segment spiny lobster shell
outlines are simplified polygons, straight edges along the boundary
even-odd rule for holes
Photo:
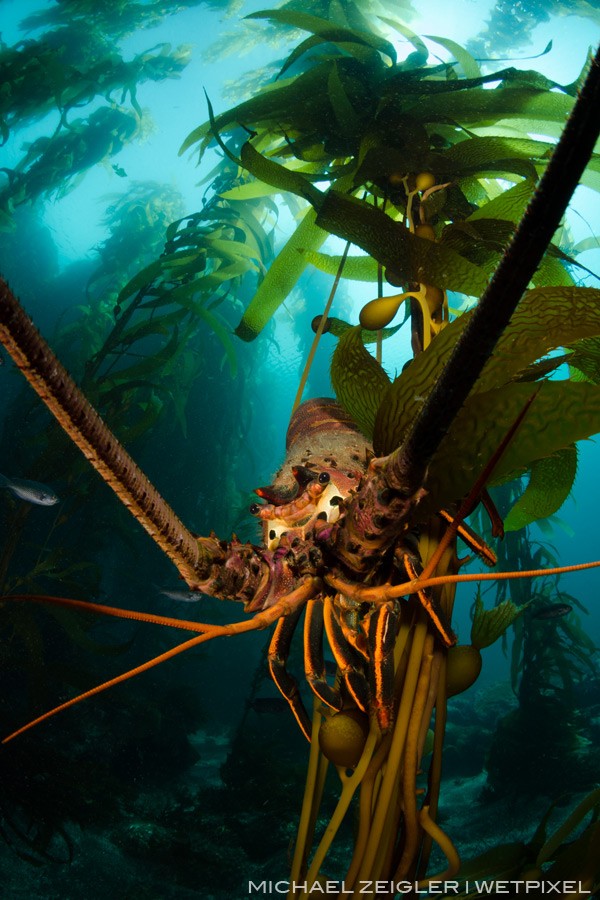
[[[316,398],[302,403],[293,415],[286,436],[286,458],[271,486],[256,489],[257,493],[268,502],[257,512],[264,524],[264,542],[269,549],[275,549],[282,533],[292,532],[304,537],[319,517],[331,523],[337,521],[342,503],[356,487],[365,471],[368,459],[372,453],[369,443],[346,412],[332,398]]]

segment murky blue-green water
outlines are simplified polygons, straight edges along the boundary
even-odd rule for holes
[[[313,335],[310,321],[323,311],[334,278],[310,265],[256,340],[246,343],[233,334],[262,276],[291,233],[303,203],[275,191],[252,225],[265,254],[220,257],[245,276],[214,276],[214,294],[184,295],[196,318],[170,317],[151,291],[145,299],[145,333],[126,341],[128,303],[156,275],[149,269],[125,297],[122,289],[146,267],[159,265],[176,221],[194,223],[200,241],[218,226],[227,241],[233,234],[204,216],[221,192],[238,186],[241,174],[212,141],[198,166],[198,146],[179,153],[188,133],[208,120],[207,97],[217,116],[272,83],[282,63],[308,32],[243,17],[264,7],[256,2],[40,2],[1,0],[0,95],[0,270],[57,354],[183,522],[196,534],[260,542],[257,524],[248,511],[256,485],[267,485],[284,458],[287,423]],[[0,890],[2,897],[47,900],[243,898],[249,883],[287,879],[302,796],[308,746],[267,674],[267,633],[261,632],[209,643],[57,716],[2,748],[0,755]],[[595,746],[600,738],[600,584],[597,569],[548,582],[547,605],[568,604],[570,613],[539,618],[524,650],[514,651],[512,632],[485,652],[483,674],[470,692],[451,701],[441,819],[465,858],[503,841],[529,840],[550,800],[569,808],[600,780]],[[242,607],[206,597],[192,604],[166,595],[184,587],[172,565],[60,431],[7,355],[0,349],[0,474],[0,587],[2,595],[54,595],[217,624],[242,619]],[[560,86],[574,82],[600,32],[600,13],[595,2],[432,2],[345,2],[298,4],[295,8],[338,24],[356,11],[394,43],[400,61],[416,48],[385,20],[395,16],[426,41],[431,66],[452,57],[437,37],[465,46],[486,73],[511,66],[536,70]],[[0,737],[67,699],[144,662],[187,638],[182,632],[23,602],[0,603]],[[536,565],[565,565],[598,558],[598,449],[594,439],[580,443],[576,482],[557,516],[528,528],[530,556]],[[571,269],[575,283],[597,288],[600,263],[597,192],[579,187],[566,221],[565,242],[584,268]],[[354,324],[377,284],[342,279],[331,314]],[[318,349],[304,397],[333,395],[328,370],[336,340],[326,333]],[[411,356],[407,326],[384,347],[383,365],[393,378]],[[474,587],[460,586],[453,625],[461,642],[468,642]],[[33,499],[17,492],[19,479],[33,482]],[[323,249],[339,255],[345,242],[330,237]],[[300,640],[291,657],[292,669],[302,671]],[[57,494],[57,503],[39,502],[45,487]],[[532,714],[527,692],[542,699]],[[289,147],[300,137],[280,129]],[[553,669],[542,649],[555,648]],[[495,193],[511,184],[496,178]],[[334,862],[343,871],[344,847]]]

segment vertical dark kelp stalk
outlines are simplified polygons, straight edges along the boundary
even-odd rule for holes
[[[448,865],[441,877],[455,877],[461,865],[451,840],[436,823],[443,748],[446,697],[471,683],[479,649],[497,638],[517,612],[509,603],[476,617],[470,654],[457,649],[450,623],[456,582],[504,576],[461,576],[453,541],[458,530],[489,563],[494,554],[462,525],[490,482],[504,480],[596,431],[600,425],[598,384],[543,380],[553,366],[543,356],[561,346],[577,358],[600,333],[598,291],[540,283],[522,299],[590,157],[598,134],[597,111],[600,99],[600,62],[595,58],[563,134],[512,241],[487,289],[482,267],[425,236],[435,194],[456,207],[464,200],[446,180],[419,177],[453,160],[450,153],[430,156],[421,143],[391,169],[385,152],[369,155],[369,134],[358,150],[358,168],[345,160],[356,141],[349,127],[331,165],[325,139],[321,145],[334,186],[325,192],[313,187],[323,174],[302,165],[289,169],[263,156],[263,134],[242,145],[239,162],[265,184],[300,195],[312,205],[294,239],[293,252],[316,250],[326,233],[336,234],[366,250],[414,299],[415,360],[393,384],[365,349],[359,328],[343,333],[331,368],[340,406],[332,401],[310,401],[295,412],[288,434],[288,457],[274,484],[256,491],[265,502],[252,507],[263,526],[264,546],[194,536],[178,519],[76,387],[3,283],[0,299],[0,334],[7,351],[70,437],[173,563],[192,590],[243,603],[249,619],[220,627],[92,605],[95,611],[189,630],[197,635],[169,652],[60,706],[60,710],[205,641],[277,624],[269,651],[270,671],[312,745],[308,780],[291,880],[316,884],[329,867],[328,851],[353,798],[360,789],[358,831],[344,886],[359,893],[363,880],[410,879],[426,887],[429,856],[434,842],[447,855]],[[598,825],[592,823],[561,857],[560,844],[599,799],[592,794],[558,833],[546,839],[543,826],[530,848],[519,847],[510,859],[490,857],[485,875],[521,875],[552,862],[552,878],[579,877],[590,891],[597,882]],[[356,45],[372,74],[372,89],[387,80],[387,96],[418,81],[413,69],[384,72],[379,54],[394,52],[386,42],[342,28],[330,29],[305,16],[317,41]],[[229,123],[279,117],[279,109],[295,110],[290,93],[305,101],[308,85],[300,79],[229,114]],[[311,723],[286,661],[295,629],[304,611],[306,676],[318,703]],[[342,783],[341,799],[311,861],[310,853],[328,761],[335,763]],[[358,88],[353,67],[340,64],[326,73],[331,96],[358,128],[357,104],[370,99],[346,91]],[[475,285],[482,298],[475,311],[443,326],[438,293],[459,283]],[[397,200],[410,227],[351,195],[361,178],[387,185],[377,190],[385,208],[391,183],[399,179],[405,191]],[[284,265],[274,277],[267,276],[237,330],[240,337],[253,337],[271,312],[264,298]],[[430,720],[435,709],[433,754],[422,806],[418,776]],[[13,594],[2,599],[13,602],[36,601],[89,610],[81,600]],[[285,135],[285,145],[299,161],[315,148],[299,131]],[[324,631],[338,666],[335,685],[326,682],[322,648]],[[524,155],[545,155],[547,148],[512,145],[518,171],[532,173]],[[140,301],[165,268],[160,262],[136,281]],[[215,116],[195,137],[217,136],[227,122]],[[324,69],[318,66],[307,74],[313,93]],[[366,324],[378,330],[384,325],[377,306]],[[478,145],[478,153],[498,153],[498,147]],[[421,132],[414,122],[408,125],[411,140]],[[437,83],[452,93],[452,79]]]

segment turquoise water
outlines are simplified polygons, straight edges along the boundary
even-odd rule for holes
[[[278,32],[262,20],[244,21],[261,4],[130,4],[131,29],[83,16],[80,31],[103,42],[93,77],[76,43],[53,61],[67,73],[60,89],[36,107],[32,81],[30,104],[8,119],[0,159],[0,269],[50,344],[79,381],[164,497],[193,532],[259,541],[256,523],[248,513],[255,486],[269,484],[284,456],[287,422],[313,334],[309,322],[323,310],[333,278],[311,267],[256,341],[246,344],[233,334],[256,283],[236,284],[208,308],[218,314],[220,326],[195,330],[185,351],[157,377],[139,369],[139,394],[126,394],[114,374],[163,352],[174,333],[161,332],[92,370],[88,367],[122,313],[119,293],[132,276],[161,256],[167,226],[211,202],[210,184],[224,154],[211,146],[199,166],[196,150],[179,151],[189,132],[207,120],[205,92],[218,115],[267,83],[304,33]],[[307,746],[268,678],[265,662],[266,635],[262,633],[210,643],[48,721],[5,748],[0,764],[0,879],[4,897],[59,898],[235,898],[247,896],[249,879],[286,879],[303,788]],[[1,592],[57,595],[214,623],[240,620],[242,607],[207,598],[191,605],[164,595],[183,588],[171,564],[60,434],[3,350],[0,355],[0,473],[51,487],[59,503],[43,507],[0,489]],[[4,672],[0,717],[4,734],[98,682],[117,675],[186,638],[143,624],[67,614],[64,610],[4,603],[0,663]],[[494,738],[496,723],[518,705],[510,683],[511,636],[484,652],[484,669],[479,683],[450,707],[446,823],[467,858],[494,842],[529,836],[549,802],[560,793],[556,784],[533,785],[530,799],[524,774],[504,807],[501,786],[483,805],[491,746],[504,748],[502,736]],[[432,63],[449,57],[436,35],[468,46],[475,56],[496,45],[501,67],[534,68],[561,85],[576,80],[590,45],[600,37],[600,15],[591,4],[494,4],[465,0],[418,4],[403,11],[410,29],[427,38]],[[592,662],[574,670],[572,718],[556,708],[555,722],[578,747],[564,750],[565,769],[580,761],[577,777],[567,781],[565,806],[595,785],[600,773],[589,760],[600,734],[597,647],[600,637],[598,575],[593,571],[562,576],[559,589],[582,604],[571,616],[589,639],[579,650]],[[31,142],[74,133],[100,111],[124,113],[136,132],[77,170],[63,154],[56,162],[57,178],[29,202],[10,189],[27,166],[23,161]],[[597,442],[582,441],[573,492],[548,527],[530,526],[530,540],[545,542],[562,565],[597,559]],[[1,0],[3,54],[75,21],[83,5]],[[582,186],[568,215],[569,245],[587,242],[577,259],[593,273],[600,269],[600,253],[592,244],[600,226],[596,193]],[[160,55],[180,61],[179,77],[115,82],[111,92],[99,90],[102,63]],[[375,296],[375,285],[346,281],[336,297],[332,314],[354,323],[363,304]],[[298,209],[276,193],[265,227],[276,253],[291,233]],[[329,365],[335,341],[324,335],[304,396],[331,395]],[[474,590],[460,588],[454,626],[461,642],[468,642]],[[384,364],[394,376],[411,353],[405,328],[385,352]],[[541,645],[561,635],[561,618],[540,625],[535,633]],[[361,6],[374,22],[400,11]],[[394,40],[401,60],[414,48],[396,34]],[[142,12],[157,8],[157,23],[141,27]],[[523,740],[524,772],[537,749]],[[60,118],[71,91],[81,91],[81,98]],[[578,271],[577,282],[596,287],[594,275]],[[49,14],[47,23],[24,22],[35,13]],[[336,237],[325,248],[339,254],[344,243]],[[18,85],[7,81],[0,96],[6,99]],[[301,669],[300,649],[294,649],[291,666]],[[503,39],[500,25],[511,30],[512,42]]]

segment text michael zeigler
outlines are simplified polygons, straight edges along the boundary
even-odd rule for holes
[[[429,881],[426,886],[419,882],[362,880],[347,889],[343,881],[316,881],[311,884],[307,882],[290,882],[289,880],[248,882],[248,894],[287,895],[290,891],[294,894],[305,894],[310,896],[339,895],[375,895],[406,894],[410,893],[426,897],[445,896],[473,893],[484,895],[527,895],[534,897],[544,894],[565,897],[572,895],[579,897],[591,894],[582,881],[518,880],[483,881],[476,880],[464,882],[452,881]]]

